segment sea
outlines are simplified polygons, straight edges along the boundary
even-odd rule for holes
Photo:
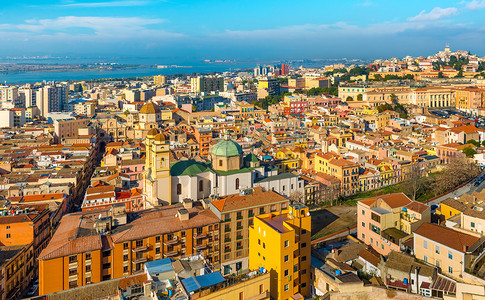
[[[117,59],[103,58],[95,59],[91,58],[87,59],[79,58],[74,59],[70,58],[48,58],[46,59],[0,59],[0,63],[35,64],[83,64],[106,63],[114,63],[126,65],[136,65],[140,67],[114,70],[81,70],[59,71],[43,71],[21,72],[0,73],[0,84],[12,84],[27,83],[49,81],[72,81],[96,79],[107,79],[150,76],[159,75],[205,73],[246,70],[251,69],[260,64],[274,64],[277,62],[263,61],[247,61],[243,62],[229,61],[225,62],[187,61],[172,61],[151,59]],[[167,66],[163,68],[157,68],[157,66]]]

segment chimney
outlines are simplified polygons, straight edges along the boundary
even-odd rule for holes
[[[184,198],[186,199],[183,199],[183,205],[185,209],[191,209],[193,207],[193,203],[192,199],[188,198]]]
[[[189,220],[189,213],[187,209],[183,208],[182,208],[178,210],[178,214],[177,212],[180,221],[184,221]]]
[[[204,209],[210,208],[209,207],[209,205],[211,201],[209,200],[211,199],[202,199],[201,202]]]

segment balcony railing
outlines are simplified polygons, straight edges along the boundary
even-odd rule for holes
[[[164,253],[164,257],[172,257],[178,255],[178,251],[177,250],[173,250],[175,251],[172,251]]]
[[[244,236],[240,235],[239,236],[238,235],[236,239],[239,240],[243,239],[243,237]]]
[[[164,245],[173,245],[178,243],[179,242],[178,237],[179,236],[175,236],[173,239],[164,241]]]
[[[229,228],[225,228],[224,232],[229,232],[232,230]]]
[[[202,250],[207,248],[207,245],[205,244],[196,244],[198,245],[194,245],[193,248],[196,250]]]
[[[225,249],[224,252],[227,253],[231,252],[231,249]]]
[[[132,250],[135,252],[145,251],[149,249],[148,248],[147,246],[140,246],[142,247],[137,247]]]
[[[231,239],[229,238],[225,238],[227,239],[224,239],[225,244],[226,243],[231,242]]]
[[[243,216],[237,216],[236,220],[237,219],[238,220],[242,220],[243,218]]]
[[[198,239],[199,238],[203,238],[207,237],[207,234],[205,233],[194,233],[194,238]]]
[[[147,258],[145,257],[141,257],[143,258],[134,259],[133,262],[134,263],[143,263],[147,261]]]

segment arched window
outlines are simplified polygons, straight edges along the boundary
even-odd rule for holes
[[[199,192],[203,192],[203,182],[201,179],[199,182]]]
[[[177,195],[180,195],[182,191],[182,186],[179,182],[179,184],[177,184]]]
[[[239,188],[239,178],[237,178],[235,182],[235,189],[238,190]]]

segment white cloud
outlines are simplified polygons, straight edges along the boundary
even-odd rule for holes
[[[97,33],[108,33],[131,32],[145,29],[145,26],[162,23],[164,19],[151,19],[135,17],[91,17],[66,16],[53,19],[42,19],[38,20],[34,19],[26,20],[24,24],[14,25],[14,27],[22,31],[39,32],[49,31],[56,32],[60,32],[77,28],[83,28],[90,29]],[[75,35],[75,29],[73,33]]]
[[[463,2],[463,3],[467,9],[473,10],[477,10],[485,8],[485,0],[480,1],[476,0],[473,0],[469,2]]]
[[[458,13],[458,9],[454,7],[445,8],[435,7],[428,14],[425,9],[422,11],[417,15],[413,17],[408,18],[407,20],[409,21],[413,21],[424,22],[437,20],[446,17],[450,16],[455,15]]]
[[[137,6],[141,6],[146,5],[150,3],[149,1],[139,0],[128,0],[124,1],[120,1],[98,2],[93,2],[89,3],[83,2],[73,3],[63,4],[59,6],[70,7],[86,7],[90,8],[97,7],[120,7]]]

